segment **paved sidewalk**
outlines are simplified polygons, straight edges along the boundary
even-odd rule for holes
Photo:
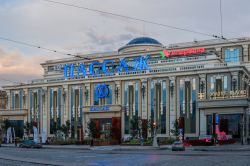
[[[233,144],[232,144],[228,145],[223,145],[207,146],[198,146],[188,147],[191,149],[195,151],[250,151],[250,145]]]
[[[133,150],[137,151],[142,150],[171,150],[171,145],[161,145],[160,147],[144,146],[130,146],[122,145],[102,146],[95,146],[91,147],[88,145],[43,145],[43,148],[48,149],[68,149],[87,150],[107,150],[124,151]],[[246,145],[235,144],[231,145],[226,145],[206,146],[192,146],[186,147],[186,150],[201,151],[250,151],[250,145]],[[4,147],[16,148],[14,144],[2,144],[3,148]]]

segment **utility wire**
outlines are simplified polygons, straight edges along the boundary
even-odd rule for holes
[[[22,82],[18,82],[6,79],[2,78],[0,78],[0,80],[1,80],[13,83],[20,83]]]
[[[221,38],[223,38],[223,23],[222,10],[222,0],[219,0],[220,4],[219,6],[220,14],[220,26],[221,34]]]
[[[44,47],[29,43],[25,42],[12,39],[0,36],[0,40],[3,40],[11,42],[16,43],[30,47],[32,47],[48,51],[55,53],[61,54],[64,55],[76,57],[81,58],[88,60],[90,59],[86,57],[81,57],[80,55],[76,55],[68,53],[62,52],[57,50]]]
[[[156,22],[147,20],[134,17],[123,15],[115,13],[104,11],[96,9],[88,8],[89,7],[80,6],[72,4],[61,2],[56,1],[52,0],[42,0],[40,1],[45,1],[50,3],[57,4],[70,7],[81,9],[93,12],[101,13],[102,14],[106,14],[118,17],[127,19],[132,20],[138,21],[150,24],[157,25],[163,27],[177,30],[184,31],[191,33],[199,34],[200,35],[207,36],[215,38],[226,39],[223,37],[221,37],[217,35],[211,34],[206,33],[192,30],[190,29],[178,27],[161,23]]]

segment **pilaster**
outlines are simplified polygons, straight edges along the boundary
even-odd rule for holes
[[[62,109],[63,107],[62,112],[62,121],[64,125],[68,119],[69,120],[70,120],[69,116],[70,112],[69,105],[69,94],[70,96],[69,91],[68,85],[63,85],[62,94],[62,102],[63,100],[62,105]]]
[[[231,73],[232,77],[232,85],[231,89],[233,90],[233,85],[234,87],[233,83],[234,84],[233,82],[235,82],[235,90],[239,90],[239,72],[233,72]]]
[[[177,106],[177,102],[176,98],[177,99],[176,93],[177,89],[176,91],[177,87],[176,89],[177,84],[176,81],[176,77],[171,77],[169,78],[170,82],[169,80],[170,84],[170,88],[169,86],[170,90],[169,94],[170,98],[170,105],[169,103],[170,109],[170,116],[169,127],[170,127],[169,131],[172,131],[170,130],[174,129],[174,125],[175,121],[177,118],[177,109],[176,104]]]
[[[247,44],[241,46],[243,47],[242,54],[243,52],[242,58],[244,59],[241,59],[245,62],[246,62],[250,60],[249,53],[249,45],[245,45]]]
[[[147,79],[142,79],[141,82],[141,95],[138,96],[141,96],[141,103],[140,101],[141,105],[141,118],[143,119],[147,119],[148,105],[147,96],[148,92],[148,88]]]

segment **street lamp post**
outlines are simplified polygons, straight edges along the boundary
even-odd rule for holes
[[[158,147],[159,146],[157,141],[156,130],[156,124],[154,121],[153,126],[153,131],[154,129],[153,134],[153,147]]]

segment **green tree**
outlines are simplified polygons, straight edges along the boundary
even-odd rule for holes
[[[65,125],[64,123],[60,128],[60,130],[64,133],[66,138],[70,137],[69,136],[70,128],[70,122],[71,121],[67,120]]]
[[[179,131],[179,127],[178,120],[176,119],[173,126],[173,130],[172,128],[170,132],[175,136],[178,141],[179,137],[178,137],[180,133]]]
[[[53,121],[52,124],[51,128],[52,127],[51,129],[53,134],[56,134],[57,130],[59,129],[56,121]]]
[[[134,138],[140,134],[139,122],[139,118],[136,116],[134,116],[130,121],[130,133],[132,137],[133,138]]]
[[[29,134],[32,133],[33,126],[31,121],[31,123],[30,123],[27,121],[24,126],[24,129],[27,136],[31,135]]]
[[[93,138],[97,138],[99,134],[99,129],[98,129],[94,120],[90,120],[87,125],[89,137]]]
[[[149,124],[148,125],[149,121],[147,119],[143,119],[142,122],[142,136],[144,139],[145,141],[147,139]]]
[[[3,121],[3,129],[6,131],[11,125],[11,124],[10,120],[6,119]]]

